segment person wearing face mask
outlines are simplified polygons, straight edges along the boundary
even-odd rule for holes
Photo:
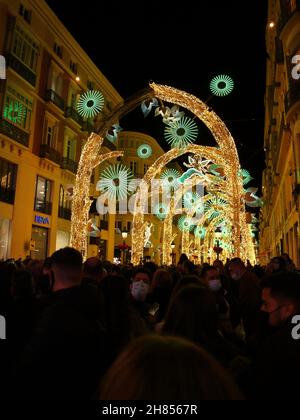
[[[256,275],[251,271],[247,270],[243,261],[239,258],[235,258],[230,261],[228,268],[230,275],[234,282],[233,292],[238,300],[239,308],[243,323],[244,328],[247,338],[251,337],[252,335],[256,333],[258,316],[260,304],[260,282]]]
[[[215,297],[219,314],[220,321],[220,325],[221,329],[228,332],[232,330],[232,326],[230,320],[230,306],[228,302],[226,297],[227,293],[223,287],[221,282],[220,275],[218,271],[215,267],[211,266],[206,266],[202,268],[201,275],[201,283],[210,289],[213,293]]]
[[[148,295],[150,291],[151,278],[151,274],[146,268],[140,267],[135,270],[132,276],[132,282],[130,286],[130,290],[132,301],[133,306],[140,317],[145,320],[149,327],[149,311],[151,306],[147,300]]]
[[[255,382],[256,398],[260,399],[285,400],[299,400],[299,388],[294,384],[297,384],[300,376],[300,365],[299,361],[300,347],[300,341],[294,338],[292,332],[296,325],[292,322],[294,316],[300,314],[300,275],[295,273],[280,273],[282,274],[272,275],[262,281],[262,304],[261,309],[268,317],[270,326],[273,327],[273,333],[265,340],[258,353],[255,374]]]

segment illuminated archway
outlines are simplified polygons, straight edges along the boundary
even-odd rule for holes
[[[226,179],[226,190],[232,213],[231,219],[233,224],[233,243],[234,255],[238,256],[245,255],[248,236],[246,232],[247,228],[246,221],[244,196],[242,183],[239,176],[240,166],[238,155],[234,140],[226,126],[220,118],[204,103],[199,99],[194,96],[182,91],[167,86],[157,85],[152,82],[151,86],[154,92],[154,96],[161,100],[175,104],[187,109],[191,112],[203,122],[211,132],[218,146],[214,148],[203,146],[192,145],[182,149],[174,148],[158,159],[149,169],[143,179],[148,186],[152,182],[164,167],[174,159],[187,153],[193,153],[199,155],[206,156],[215,163],[223,166]],[[137,195],[133,219],[132,264],[138,265],[142,259],[143,255],[144,222],[143,203],[148,199],[147,192],[144,188],[139,188]]]

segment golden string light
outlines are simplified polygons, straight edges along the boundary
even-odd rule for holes
[[[75,182],[72,204],[71,233],[70,245],[80,251],[85,259],[87,255],[87,245],[89,214],[89,210],[91,205],[90,194],[90,182],[93,169],[106,160],[123,156],[123,152],[112,152],[100,155],[102,144],[104,139],[100,136],[92,133],[88,139],[82,151]]]

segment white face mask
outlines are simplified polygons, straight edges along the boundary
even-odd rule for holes
[[[216,292],[220,290],[222,286],[221,281],[218,279],[213,279],[215,280],[210,280],[209,283],[209,288],[211,291]]]
[[[150,286],[142,281],[135,281],[137,282],[133,282],[131,286],[131,293],[133,297],[136,301],[145,301],[147,295],[149,291]]]

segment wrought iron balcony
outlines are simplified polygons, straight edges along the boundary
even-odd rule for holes
[[[65,116],[68,118],[70,118],[78,124],[81,125],[83,124],[83,120],[79,113],[75,109],[71,107],[67,107],[65,111]]]
[[[71,210],[70,208],[66,208],[61,206],[59,206],[58,217],[66,220],[71,220]]]
[[[18,73],[21,77],[27,81],[33,86],[35,87],[36,83],[36,74],[35,74],[15,56],[11,54],[7,54],[7,66],[8,66]]]
[[[78,165],[78,163],[74,161],[67,157],[63,157],[61,163],[61,165],[62,169],[66,169],[70,171],[75,174],[77,173]]]
[[[43,158],[46,158],[60,165],[61,163],[61,155],[58,151],[46,144],[41,144],[40,147],[40,152],[39,156]]]
[[[1,120],[0,121],[0,131],[7,136],[11,138],[21,144],[27,147],[29,146],[29,133],[24,131],[18,127],[9,122],[9,121],[3,119]]]
[[[15,190],[13,189],[8,188],[2,189],[0,186],[0,201],[10,204],[14,204],[15,192]]]
[[[51,89],[50,89],[46,91],[46,97],[45,95],[46,101],[48,101],[54,103],[57,107],[64,111],[65,107],[65,104],[64,99],[61,98],[56,92]]]

